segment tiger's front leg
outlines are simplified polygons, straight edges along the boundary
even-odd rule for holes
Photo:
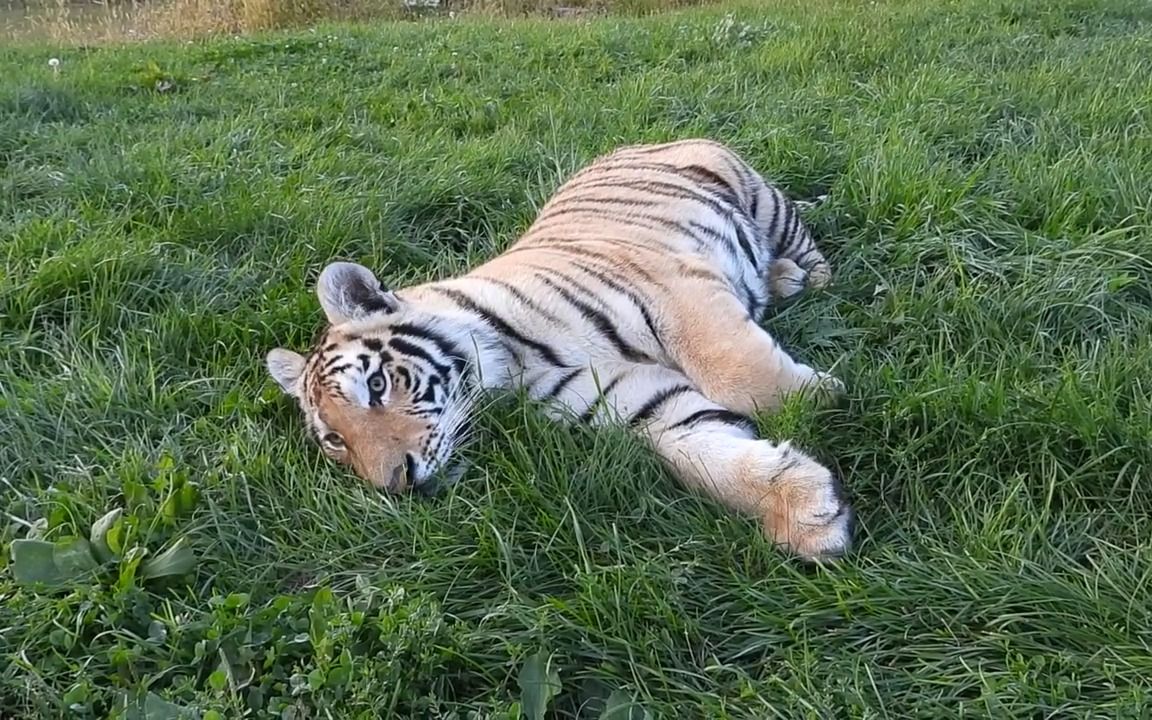
[[[845,391],[843,382],[829,374],[797,361],[750,317],[747,310],[725,285],[717,280],[695,280],[670,302],[665,320],[669,347],[676,364],[709,399],[733,411],[748,414],[774,411],[791,395],[801,392],[811,392],[828,405]]]
[[[620,362],[597,363],[596,369],[571,368],[555,372],[553,377],[539,384],[536,396],[555,401],[558,415],[572,411],[584,421],[600,425],[621,421],[645,438],[683,485],[703,491],[732,510],[758,518],[766,536],[777,545],[809,561],[839,556],[849,548],[853,513],[841,495],[839,483],[830,470],[786,442],[778,445],[758,437],[754,422],[709,400],[681,373],[655,365]]]

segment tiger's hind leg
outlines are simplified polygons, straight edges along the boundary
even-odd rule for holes
[[[830,470],[786,442],[778,445],[758,437],[754,421],[727,409],[700,393],[682,373],[657,365],[615,361],[599,363],[595,369],[558,371],[544,394],[588,422],[599,425],[622,422],[646,439],[683,486],[704,492],[733,511],[757,517],[768,540],[810,561],[840,556],[850,547],[853,512],[842,496],[840,483]]]
[[[717,279],[686,283],[670,306],[665,318],[669,350],[676,364],[709,399],[733,411],[746,414],[776,410],[792,393],[812,392],[827,405],[844,392],[844,384],[833,376],[795,360],[773,338],[749,316],[745,308],[722,282]]]

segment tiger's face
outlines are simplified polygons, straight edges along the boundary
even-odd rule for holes
[[[316,290],[330,325],[308,356],[281,348],[273,349],[266,358],[268,370],[283,390],[296,399],[311,435],[331,459],[349,467],[361,478],[380,490],[395,494],[424,487],[437,472],[457,470],[448,467],[455,450],[463,438],[472,406],[464,352],[448,327],[434,317],[423,315],[386,290],[369,270],[353,263],[332,263],[321,274]]]

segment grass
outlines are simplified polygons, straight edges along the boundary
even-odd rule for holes
[[[772,6],[573,23],[482,20],[319,29],[204,42],[82,49],[0,47],[0,558],[0,714],[7,718],[134,717],[115,708],[147,700],[151,718],[183,705],[217,717],[511,718],[547,699],[550,717],[598,717],[605,697],[634,699],[654,718],[1143,717],[1152,698],[1152,494],[1146,490],[1152,463],[1152,10],[1141,0],[847,2],[782,0]],[[778,311],[769,326],[801,359],[836,368],[851,388],[845,407],[760,418],[767,436],[791,438],[840,470],[862,519],[857,550],[834,569],[807,571],[769,548],[753,524],[683,491],[627,435],[555,429],[513,398],[485,413],[472,471],[459,486],[434,499],[377,497],[322,459],[262,367],[263,354],[278,343],[303,348],[321,324],[312,281],[328,260],[353,259],[376,267],[396,284],[455,272],[507,246],[564,176],[614,145],[700,135],[728,141],[796,197],[831,194],[808,218],[836,266],[836,285]],[[9,542],[33,536],[57,543],[58,562],[75,561],[56,588],[16,583]],[[91,569],[72,541],[113,508],[124,508],[112,538],[122,556]],[[193,558],[191,570],[153,578],[140,562],[181,542]],[[559,680],[541,697],[533,676]]]

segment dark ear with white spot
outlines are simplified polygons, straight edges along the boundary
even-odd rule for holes
[[[305,366],[305,358],[301,355],[292,351],[281,348],[277,348],[270,351],[266,357],[266,365],[272,377],[287,394],[298,397],[298,391],[299,381]]]
[[[317,283],[317,294],[329,322],[334,325],[353,320],[359,320],[375,314],[396,312],[400,305],[399,299],[380,282],[370,270],[358,264],[345,262],[336,262],[328,265],[322,272]]]

